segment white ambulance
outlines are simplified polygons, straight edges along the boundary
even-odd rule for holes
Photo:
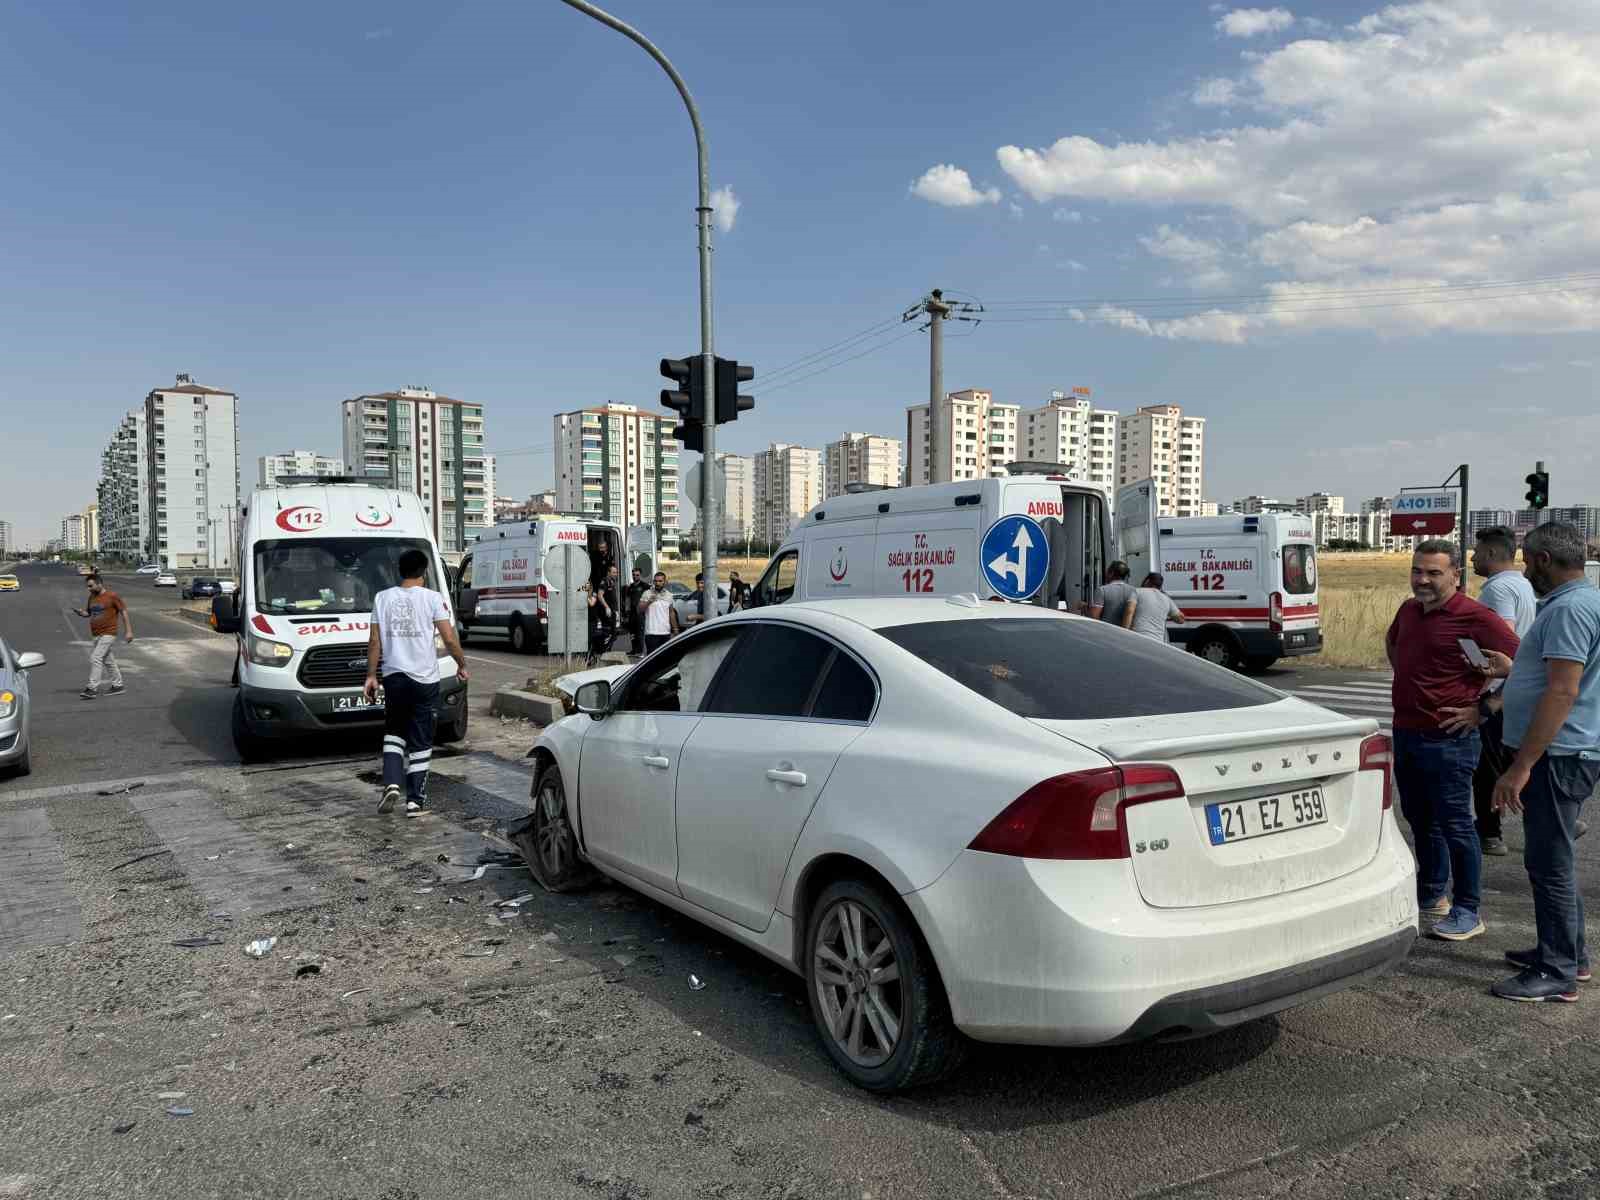
[[[1171,640],[1214,662],[1237,669],[1261,670],[1283,657],[1318,653],[1322,647],[1315,542],[1311,517],[1301,514],[1271,514],[1157,519],[1151,544],[1124,546],[1121,555],[1131,566],[1131,580],[1136,586],[1151,569],[1164,575],[1164,589],[1186,615],[1185,624],[1168,626]]]
[[[523,521],[502,523],[479,535],[461,561],[454,595],[458,634],[464,642],[477,633],[490,632],[508,637],[512,649],[520,653],[582,652],[588,645],[587,595],[579,591],[584,583],[601,584],[610,565],[618,565],[618,587],[606,591],[609,604],[621,616],[623,603],[620,589],[628,586],[634,568],[648,581],[656,569],[654,525],[641,525],[625,531],[617,524],[576,515],[550,514]],[[576,577],[568,587],[563,578],[569,556]]]
[[[1012,464],[1008,476],[939,484],[855,491],[827,500],[802,517],[752,590],[751,607],[808,599],[872,596],[976,594],[1074,610],[1093,599],[1107,563],[1116,556],[1111,507],[1105,490],[1076,480],[1052,465]],[[985,553],[984,542],[997,532],[1005,535]],[[1023,524],[1020,543],[1012,529]]]
[[[379,726],[383,719],[383,698],[371,703],[363,695],[372,603],[378,591],[399,584],[398,559],[408,549],[422,550],[429,559],[427,586],[444,593],[447,579],[433,535],[430,515],[416,495],[354,479],[326,479],[255,489],[241,517],[238,589],[213,598],[213,623],[219,631],[238,635],[232,729],[236,749],[246,761],[263,756],[272,745],[304,734]],[[437,742],[462,739],[467,728],[467,688],[438,640],[441,678]]]

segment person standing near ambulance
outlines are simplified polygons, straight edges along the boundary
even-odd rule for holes
[[[464,655],[443,595],[425,586],[429,555],[415,547],[399,555],[400,585],[380,591],[374,599],[368,646],[368,669],[363,691],[368,701],[376,701],[380,668],[385,700],[385,731],[382,760],[383,790],[377,811],[387,813],[395,807],[405,787],[407,818],[426,815],[426,785],[434,737],[440,675],[434,639],[436,633],[457,665],[457,677],[463,684],[468,680]]]

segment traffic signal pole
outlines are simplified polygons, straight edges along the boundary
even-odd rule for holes
[[[701,569],[703,575],[702,616],[715,616],[717,559],[721,525],[714,482],[715,448],[715,369],[711,253],[711,216],[708,153],[702,123],[696,106],[683,78],[662,52],[638,30],[585,0],[562,0],[566,4],[624,35],[645,50],[666,72],[682,98],[694,130],[698,163],[698,196],[697,209],[701,356],[706,390],[706,418],[703,425],[702,484],[699,505],[702,532]],[[658,524],[663,515],[656,513]]]

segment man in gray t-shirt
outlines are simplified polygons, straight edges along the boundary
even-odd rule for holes
[[[1169,641],[1167,626],[1169,621],[1183,623],[1184,615],[1174,601],[1163,592],[1164,578],[1160,573],[1150,573],[1135,594],[1130,628],[1133,633],[1165,643]]]
[[[1089,614],[1109,623],[1128,629],[1134,615],[1131,603],[1137,590],[1128,582],[1130,570],[1126,562],[1116,560],[1109,564],[1105,571],[1104,583],[1097,595]]]

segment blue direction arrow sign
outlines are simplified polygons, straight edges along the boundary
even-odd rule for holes
[[[1039,524],[1027,516],[1012,514],[995,521],[985,533],[980,546],[980,561],[986,581],[995,592],[1006,599],[1021,600],[1033,595],[1044,582],[1049,568],[1049,546],[1047,538]]]

